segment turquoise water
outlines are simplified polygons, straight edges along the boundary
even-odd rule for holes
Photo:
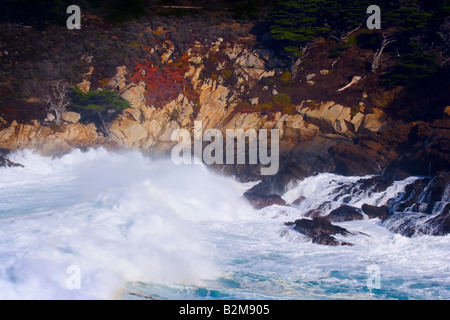
[[[338,223],[356,235],[341,238],[355,246],[330,247],[310,243],[303,236],[284,226],[284,222],[300,218],[305,210],[324,200],[334,184],[348,182],[359,178],[324,174],[309,178],[291,188],[283,197],[290,203],[301,194],[307,198],[300,206],[286,207],[273,206],[262,210],[253,210],[241,196],[250,185],[239,184],[229,177],[218,176],[203,165],[176,166],[167,160],[149,160],[137,152],[113,153],[100,149],[83,153],[75,151],[59,159],[40,157],[28,151],[12,155],[11,160],[25,164],[25,168],[0,168],[0,299],[296,299],[450,299],[450,237],[425,236],[408,238],[390,232],[376,219]],[[385,193],[354,197],[351,204],[357,206],[363,203],[380,204],[399,193],[409,181],[399,181]],[[379,288],[372,286],[370,269],[374,265],[379,271]],[[67,284],[76,275],[79,287],[74,288]],[[68,273],[68,266],[78,266],[79,274]]]

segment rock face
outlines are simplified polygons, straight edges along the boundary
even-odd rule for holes
[[[284,224],[293,227],[297,231],[311,239],[313,243],[325,245],[335,246],[340,245],[352,245],[347,242],[339,242],[336,238],[332,236],[337,234],[345,236],[351,233],[344,228],[331,224],[331,222],[323,218],[319,217],[316,217],[311,220],[309,219],[299,219],[293,222],[288,222]]]
[[[374,218],[378,218],[382,220],[386,218],[387,217],[389,213],[389,209],[387,206],[383,206],[379,207],[366,204],[363,204],[361,208],[365,215],[366,214],[370,219]]]
[[[384,218],[383,225],[393,232],[401,234],[409,237],[421,235],[431,235],[438,236],[447,235],[450,231],[450,175],[447,173],[430,178],[418,179],[413,183],[407,186],[402,196],[393,207],[393,213]]]
[[[69,123],[73,123],[74,124],[78,123],[81,117],[82,116],[78,113],[74,112],[63,112],[61,116],[63,120]]]
[[[361,220],[363,219],[363,215],[361,213],[361,209],[360,209],[346,205],[343,205],[338,208],[334,210],[333,210],[326,216],[324,218],[329,221],[334,222],[339,222],[357,220]]]
[[[448,164],[450,160],[450,119],[437,120],[432,123],[420,122],[398,125],[378,133],[374,133],[367,131],[356,138],[352,143],[333,146],[330,151],[335,163],[336,168],[335,172],[344,175],[362,175],[379,173],[382,168],[387,168],[386,174],[396,178],[404,178],[408,176],[424,176],[435,175],[442,171],[448,170]]]
[[[278,205],[285,206],[286,204],[285,200],[283,199],[278,195],[274,194],[267,195],[257,194],[245,193],[244,195],[246,199],[250,202],[255,209],[261,209],[268,206],[274,205]]]
[[[5,158],[2,156],[0,156],[0,167],[25,167],[21,164],[15,163],[6,158]]]
[[[50,130],[38,122],[23,124],[12,124],[0,127],[0,147],[12,150],[24,148],[32,148],[47,154],[53,152],[60,154],[74,147],[94,147],[100,145],[136,149],[148,153],[167,153],[177,142],[171,141],[171,133],[178,129],[193,130],[194,121],[202,121],[204,131],[212,128],[220,130],[224,133],[228,129],[256,130],[265,129],[279,129],[281,142],[279,147],[283,158],[286,154],[288,163],[296,164],[294,168],[285,167],[286,177],[292,174],[305,176],[315,172],[334,170],[335,164],[327,148],[338,145],[348,140],[363,129],[378,131],[381,127],[375,123],[375,118],[382,121],[378,114],[352,114],[350,107],[337,104],[333,101],[317,102],[307,100],[300,103],[294,113],[284,114],[277,112],[272,116],[263,115],[256,113],[242,113],[236,107],[241,103],[246,102],[255,105],[267,102],[268,97],[263,98],[256,95],[246,96],[263,78],[276,76],[274,71],[267,68],[275,58],[272,52],[258,49],[252,50],[240,43],[224,43],[223,39],[217,41],[207,46],[196,42],[187,52],[189,65],[184,77],[194,88],[198,97],[198,101],[182,92],[174,99],[161,108],[146,104],[145,94],[146,88],[145,82],[135,83],[128,81],[131,75],[126,66],[117,66],[115,75],[108,82],[106,87],[117,91],[119,95],[130,103],[130,107],[116,117],[109,125],[107,137],[99,129],[95,134],[87,124],[80,124],[80,115],[69,111],[63,115],[64,124],[60,127],[54,127]],[[174,44],[170,41],[166,41],[161,48],[160,61],[163,65],[172,63]],[[204,77],[204,70],[210,67],[207,63],[220,51],[222,61],[216,61],[214,73],[215,77]],[[91,89],[90,72],[78,86],[86,93]],[[266,95],[277,94],[282,88],[275,89],[275,85],[265,86],[267,91]],[[225,77],[233,77],[237,84],[232,86],[226,81]],[[309,75],[308,80],[319,78],[324,72]],[[47,117],[47,126],[51,123],[51,117]],[[75,132],[79,132],[80,136],[75,138]]]
[[[0,132],[1,147],[10,150],[15,150],[27,148],[37,150],[44,155],[60,155],[66,153],[75,148],[79,148],[84,149],[105,144],[106,140],[101,133],[98,132],[94,124],[83,125],[79,123],[75,124],[67,123],[60,126],[56,129],[43,125],[36,121],[29,124],[19,124],[14,121],[11,125]]]

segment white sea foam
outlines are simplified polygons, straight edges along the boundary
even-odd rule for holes
[[[217,175],[202,165],[176,166],[165,160],[150,160],[135,152],[114,153],[99,149],[83,153],[79,151],[54,159],[38,156],[29,151],[12,154],[11,160],[24,164],[26,168],[0,168],[0,299],[88,299],[135,298],[139,295],[173,299],[325,299],[329,298],[398,299],[450,299],[450,236],[440,237],[425,236],[408,238],[390,232],[376,219],[338,223],[354,234],[340,239],[353,243],[352,247],[332,247],[312,244],[295,231],[284,226],[284,222],[301,218],[306,210],[330,199],[332,189],[343,183],[358,181],[361,177],[344,177],[328,174],[313,176],[293,185],[283,196],[289,203],[301,196],[307,198],[298,206],[287,207],[273,206],[255,212],[242,198],[242,192],[251,185],[242,185],[229,178]],[[403,190],[408,181],[398,181],[385,193],[376,193],[368,197],[361,195],[350,200],[350,205],[359,206],[365,203],[380,205]],[[371,290],[367,286],[367,267],[375,264],[381,268],[381,290]],[[80,290],[71,290],[66,286],[69,276],[67,269],[71,264],[80,267]],[[332,207],[340,205],[338,201],[333,201]]]
[[[77,151],[58,159],[51,159],[35,155],[29,151],[12,155],[11,159],[24,164],[25,168],[1,169],[0,195],[2,200],[0,204],[0,298],[59,298],[111,298],[130,281],[198,284],[207,279],[214,279],[222,273],[214,260],[214,247],[206,242],[198,226],[202,224],[220,221],[237,221],[249,216],[253,211],[241,197],[240,186],[232,180],[213,173],[203,166],[176,166],[167,160],[150,160],[135,152],[116,154],[100,149],[82,153]],[[65,272],[70,265],[79,266],[81,273],[81,290],[69,290],[65,284],[70,275]]]

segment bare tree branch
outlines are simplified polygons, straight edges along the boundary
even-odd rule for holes
[[[353,85],[360,81],[362,78],[359,76],[354,76],[351,81],[350,83],[349,83],[345,86],[337,90],[339,92],[343,91]]]
[[[379,67],[379,65],[381,56],[385,48],[391,43],[395,42],[396,40],[392,38],[389,34],[383,33],[383,39],[381,47],[375,53],[371,69],[371,70],[374,74]]]
[[[62,113],[66,111],[66,107],[70,104],[69,92],[70,86],[62,80],[58,80],[50,83],[49,93],[44,97],[44,100],[47,104],[47,108],[46,108],[48,112],[53,112],[55,116],[55,121],[59,126],[61,119]]]

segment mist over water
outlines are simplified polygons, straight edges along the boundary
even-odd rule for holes
[[[11,155],[10,160],[24,164],[26,168],[0,168],[0,299],[132,299],[144,296],[166,299],[327,299],[331,298],[420,299],[450,299],[450,236],[436,237],[426,236],[407,238],[389,231],[376,219],[338,223],[356,235],[342,238],[356,245],[350,247],[330,247],[310,243],[302,236],[284,226],[284,222],[301,218],[305,211],[329,198],[331,208],[338,207],[339,199],[332,199],[332,190],[337,185],[354,181],[361,178],[321,174],[292,185],[283,197],[290,203],[301,195],[307,199],[298,206],[284,207],[274,206],[255,211],[241,196],[248,186],[219,175],[203,165],[175,165],[169,160],[149,159],[137,152],[114,153],[101,149],[85,152],[75,151],[60,158],[42,157],[26,151]],[[360,206],[364,203],[380,205],[400,193],[414,178],[394,183],[386,192],[356,195],[350,202],[351,206]],[[367,267],[376,264],[381,269],[381,289],[367,289]],[[69,290],[67,267],[77,265],[80,271],[80,289]]]
[[[0,298],[112,298],[120,292],[126,282],[133,281],[168,283],[201,284],[203,280],[215,278],[220,275],[220,270],[213,259],[214,247],[206,242],[198,225],[220,221],[237,221],[249,216],[253,211],[242,198],[237,184],[229,178],[222,177],[212,173],[204,166],[175,166],[168,160],[152,160],[144,158],[140,153],[129,152],[122,154],[110,153],[101,149],[83,153],[76,151],[59,159],[44,158],[28,152],[13,155],[13,159],[24,164],[25,168],[18,170],[1,169],[2,179],[0,190],[2,201],[0,207]],[[70,265],[78,265],[81,271],[81,290],[67,290],[66,281],[69,276],[66,271]]]

